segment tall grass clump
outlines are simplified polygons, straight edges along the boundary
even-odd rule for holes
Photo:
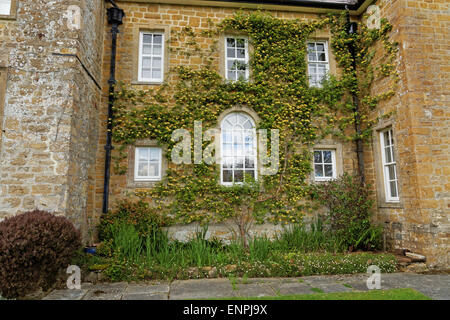
[[[249,240],[249,250],[250,260],[253,261],[264,261],[268,259],[272,248],[273,246],[271,241],[265,236],[260,236],[258,237],[256,236]]]
[[[133,225],[120,223],[122,224],[114,224],[110,226],[110,229],[113,240],[113,251],[130,261],[134,262],[138,262],[140,259],[144,249],[144,244],[138,232]]]
[[[317,251],[340,252],[345,251],[345,246],[342,240],[341,240],[330,232],[325,229],[322,221],[320,218],[311,224],[309,230],[303,225],[298,224],[285,227],[282,233],[277,238],[274,243],[276,248],[284,251],[293,250],[301,252],[313,252]]]

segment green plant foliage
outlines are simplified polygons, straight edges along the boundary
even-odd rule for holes
[[[173,39],[181,38],[188,39],[185,50],[177,52],[187,57],[197,56],[203,59],[204,65],[194,68],[181,66],[171,70],[171,79],[177,79],[154,90],[137,90],[128,84],[122,84],[116,88],[113,125],[113,138],[118,147],[115,154],[115,173],[124,174],[123,162],[126,156],[124,147],[140,139],[155,139],[167,148],[166,154],[169,162],[174,144],[170,137],[174,130],[183,128],[193,132],[193,120],[201,120],[204,129],[218,126],[217,119],[222,112],[234,106],[246,106],[252,108],[260,118],[259,129],[280,129],[280,146],[279,171],[276,175],[260,177],[258,190],[245,187],[235,188],[224,188],[219,185],[219,171],[216,166],[200,165],[170,165],[165,180],[150,189],[138,190],[136,195],[151,203],[152,210],[182,223],[222,221],[243,213],[242,210],[250,210],[257,223],[268,221],[275,223],[299,223],[304,215],[312,210],[312,206],[305,198],[308,190],[306,180],[311,170],[311,156],[308,150],[316,141],[331,133],[344,139],[351,140],[360,139],[368,135],[372,122],[368,120],[368,113],[383,99],[389,98],[393,93],[393,89],[375,96],[370,95],[373,82],[381,77],[390,78],[394,85],[396,76],[394,65],[396,46],[387,39],[392,25],[383,20],[381,30],[369,30],[362,26],[356,35],[348,35],[345,15],[330,15],[311,22],[280,19],[263,12],[239,13],[217,25],[211,25],[210,31],[197,34],[187,26],[180,35],[172,34]],[[200,36],[214,38],[228,31],[237,31],[248,35],[252,49],[250,59],[251,81],[225,82],[217,71],[214,55],[218,48],[214,46],[208,51],[201,50],[195,39]],[[341,71],[340,76],[332,76],[322,84],[322,88],[309,88],[307,75],[306,42],[315,31],[327,28],[332,32],[331,46]],[[361,113],[356,119],[361,122],[363,129],[361,136],[355,135],[351,125],[355,120],[354,107],[350,94],[358,95],[362,104]],[[381,65],[374,66],[373,57],[376,44],[380,42],[386,55]],[[352,67],[352,59],[348,49],[350,44],[356,48],[356,73]],[[245,209],[240,203],[248,204]]]
[[[328,251],[316,252],[316,248],[307,246],[317,238],[316,231],[304,231],[300,238],[294,241],[298,248],[291,248],[285,245],[286,238],[293,238],[292,233],[271,241],[264,236],[252,238],[249,242],[249,249],[245,248],[242,242],[238,241],[226,245],[217,240],[204,238],[204,234],[184,243],[172,241],[163,233],[158,239],[152,236],[137,241],[137,234],[132,227],[119,228],[115,234],[115,248],[112,256],[104,257],[91,257],[87,263],[77,262],[90,270],[100,267],[111,281],[127,281],[157,279],[170,279],[206,278],[211,276],[209,272],[215,268],[215,276],[235,278],[242,277],[262,277],[288,277],[323,274],[341,274],[362,273],[366,272],[368,266],[374,264],[380,267],[382,272],[395,272],[397,268],[397,260],[392,254],[356,253],[350,254],[342,252]],[[324,242],[328,242],[333,238],[326,238]]]
[[[118,225],[129,225],[133,226],[138,234],[145,237],[153,234],[159,232],[163,226],[167,224],[167,217],[160,214],[150,207],[149,204],[143,201],[139,201],[135,202],[126,200],[121,200],[116,205],[115,209],[102,216],[98,229],[100,239],[110,243],[110,240],[115,238],[113,232]],[[104,248],[101,250],[108,250],[108,248]]]
[[[331,230],[344,244],[352,250],[361,249],[372,250],[381,248],[381,239],[382,231],[381,227],[373,226],[370,220],[373,201],[371,198],[367,187],[361,185],[359,178],[346,173],[337,179],[312,187],[312,193],[323,205],[328,207],[329,211],[326,218]]]

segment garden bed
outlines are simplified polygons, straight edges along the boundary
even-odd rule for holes
[[[253,241],[248,249],[243,248],[238,242],[230,245],[221,245],[220,243],[197,239],[187,243],[172,242],[164,249],[154,252],[144,252],[132,258],[123,254],[113,254],[109,256],[100,256],[84,255],[74,263],[81,264],[85,275],[89,274],[89,281],[139,281],[155,279],[165,280],[210,278],[223,277],[295,277],[313,275],[323,275],[365,273],[369,265],[377,265],[384,274],[397,271],[398,262],[393,254],[377,252],[357,252],[353,253],[339,252],[304,252],[293,249],[281,249],[279,240],[272,242],[260,239]]]

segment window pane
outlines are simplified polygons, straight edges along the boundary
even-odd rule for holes
[[[142,77],[146,79],[152,78],[151,77],[151,70],[149,69],[143,69],[142,72]]]
[[[313,43],[308,43],[308,50],[315,50],[315,44]]]
[[[157,44],[162,44],[162,35],[154,35],[153,40],[154,43]]]
[[[253,124],[249,121],[246,121],[243,126],[245,129],[251,129],[253,128]]]
[[[318,177],[323,177],[323,166],[321,165],[315,165],[314,168],[315,172],[315,176]]]
[[[232,133],[229,131],[224,131],[222,135],[223,142],[226,143],[232,143]],[[228,124],[226,125],[231,127],[231,124],[226,123]]]
[[[237,52],[237,58],[245,58],[245,49],[238,49]]]
[[[149,176],[154,177],[160,176],[159,175],[159,164],[155,163],[150,163],[149,172]]]
[[[154,45],[153,48],[153,54],[156,55],[161,55],[162,53],[162,46],[160,45]]]
[[[236,61],[235,66],[236,69],[239,70],[244,71],[246,70],[246,66],[245,62],[241,61]]]
[[[332,152],[330,151],[323,151],[323,162],[326,163],[332,163]]]
[[[255,165],[253,157],[246,157],[245,160],[245,168],[252,168],[256,167],[253,165]]]
[[[253,153],[254,149],[253,151],[253,144],[246,144],[245,147],[245,154],[247,155],[251,155],[249,156],[253,155],[254,151]]]
[[[386,147],[385,150],[385,159],[386,163],[388,163],[392,162],[391,150],[390,147]]]
[[[230,170],[223,170],[223,182],[232,182],[232,171]]]
[[[228,71],[228,74],[227,79],[232,80],[236,80],[236,71]]]
[[[154,59],[153,57],[152,67],[155,68],[159,68],[159,69],[161,68],[161,64],[162,62],[161,58],[159,58],[155,57]]]
[[[244,158],[242,157],[238,157],[240,158],[235,158],[235,168],[243,168],[244,162]]]
[[[138,165],[138,176],[143,177],[148,176],[148,163],[146,162],[140,162]]]
[[[232,169],[233,167],[233,158],[229,157],[225,157],[227,158],[224,158],[223,163],[223,168],[226,169]]]
[[[318,61],[326,61],[326,57],[324,51],[323,53],[319,53],[318,56]]]
[[[245,178],[247,179],[249,178],[253,180],[255,179],[255,171],[253,170],[245,170]]]
[[[325,48],[323,43],[316,43],[316,47],[317,51],[324,51],[325,49]]]
[[[245,134],[244,139],[246,144],[253,144],[253,132],[250,130],[246,130],[244,134]],[[249,120],[248,123],[250,123]]]
[[[160,151],[160,149],[156,148],[150,148],[150,160],[153,161],[159,161]]]
[[[223,144],[223,156],[231,156],[233,155],[232,150],[232,144]]]
[[[162,77],[162,73],[160,69],[153,69],[152,74],[152,78],[155,79],[161,79]]]
[[[151,45],[145,45],[144,43],[143,48],[143,54],[151,54]]]
[[[396,197],[398,196],[397,189],[397,185],[396,181],[391,181],[390,184],[390,191],[391,197]]]
[[[321,163],[322,161],[322,152],[320,151],[314,151],[314,162],[317,163]]]
[[[315,53],[310,51],[308,54],[308,61],[316,61],[316,57]]]
[[[244,154],[244,149],[243,151],[244,145],[242,144],[234,144],[234,155],[237,156],[243,156]]]
[[[238,114],[234,113],[233,114],[227,117],[227,120],[233,125],[235,125],[237,122],[237,115]]]
[[[243,142],[243,135],[242,131],[238,130],[239,131],[233,131],[233,140],[234,144],[242,144]]]
[[[389,131],[387,131],[383,133],[384,138],[384,142],[385,146],[386,147],[390,145],[389,140]]]
[[[147,148],[137,148],[138,154],[138,160],[141,161],[148,161],[149,157],[149,149]]]
[[[10,15],[11,7],[11,0],[0,0],[0,14],[3,15]]]
[[[317,69],[317,73],[321,75],[322,76],[326,74],[326,66],[323,64],[318,64]]]
[[[143,58],[142,63],[143,70],[144,69],[149,69],[151,66],[151,58]]]
[[[241,80],[246,80],[246,75],[245,71],[238,71],[237,74],[237,79],[243,81]]]
[[[395,180],[396,178],[395,169],[395,165],[389,165],[388,168],[389,176],[389,180]]]
[[[237,182],[243,182],[243,170],[235,170],[234,173],[234,180],[235,184]]]
[[[245,39],[236,39],[236,43],[238,48],[245,48]]]
[[[235,39],[233,38],[227,38],[227,45],[230,49],[231,48],[235,47]]]
[[[143,43],[152,43],[152,35],[150,34],[144,34],[143,37]]]
[[[229,47],[227,50],[227,57],[230,58],[235,58],[236,56],[236,50],[233,48],[230,49]]]
[[[332,165],[324,165],[325,171],[325,176],[328,177],[332,177],[333,175]]]

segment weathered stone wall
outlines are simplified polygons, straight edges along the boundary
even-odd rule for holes
[[[136,89],[157,89],[159,85],[142,84],[137,82],[139,42],[139,31],[155,30],[164,32],[166,36],[166,68],[175,68],[182,65],[198,68],[207,61],[196,55],[188,56],[177,53],[186,49],[188,38],[181,35],[183,27],[190,26],[197,35],[202,31],[210,31],[210,21],[217,24],[224,19],[233,15],[240,8],[227,8],[199,6],[156,4],[140,2],[120,1],[119,6],[126,12],[124,22],[120,29],[117,52],[117,80],[132,84]],[[108,91],[104,86],[99,121],[99,137],[96,172],[94,220],[98,220],[101,214],[103,195],[104,151],[103,147],[106,141],[106,124]],[[117,175],[112,169],[110,187],[110,207],[114,207],[115,201],[120,198],[129,197],[129,193],[135,190],[133,184],[126,179],[132,179],[133,175]],[[353,144],[328,139],[322,142],[328,145],[332,144],[341,149],[342,158],[338,159],[338,166],[341,171],[354,172],[356,164],[355,148]],[[103,84],[109,77],[110,55],[111,42],[110,28],[105,24],[103,67]],[[279,18],[292,19],[296,18],[307,20],[320,19],[317,14],[297,12],[274,11],[270,12]],[[206,54],[220,37],[214,38],[198,36],[195,41]],[[193,226],[176,226],[170,230],[174,236],[183,239],[197,229]],[[228,228],[224,224],[210,227],[211,234],[227,238],[230,234]],[[212,57],[218,72],[222,73],[221,43],[220,41]],[[170,84],[175,84],[177,80],[175,73],[170,73],[165,80]],[[324,38],[329,37],[329,33],[325,31],[316,33],[312,38]],[[331,50],[329,50],[331,59],[329,68],[336,73],[336,67]],[[272,225],[264,225],[270,235],[278,229]],[[129,165],[129,159],[124,159],[122,165]],[[118,156],[117,148],[112,155]],[[261,227],[254,232],[262,232]]]
[[[397,68],[400,78],[396,95],[388,101],[382,103],[372,115],[372,118],[394,111],[390,118],[379,122],[377,129],[382,129],[390,124],[393,128],[396,150],[400,195],[400,204],[384,203],[378,133],[375,129],[372,144],[366,148],[365,156],[367,179],[377,190],[378,221],[385,224],[390,245],[395,248],[403,248],[426,255],[430,265],[448,267],[450,256],[450,185],[449,181],[450,165],[449,151],[450,122],[449,95],[448,88],[450,87],[448,58],[450,53],[449,48],[450,13],[449,2],[444,0],[399,1],[393,0],[380,0],[375,3],[381,8],[381,17],[386,17],[393,25],[392,39],[399,42],[398,64]],[[380,81],[373,88],[373,92],[380,92],[387,89],[388,83]]]
[[[0,66],[7,71],[7,80],[3,118],[3,132],[0,142],[0,218],[37,208],[68,216],[80,228],[85,222],[89,169],[94,160],[97,136],[97,112],[100,90],[95,81],[99,82],[102,50],[103,2],[94,0],[67,1],[69,0],[47,1],[22,0],[17,2],[18,6],[16,18],[8,20],[0,18]],[[68,25],[67,7],[71,5],[78,6],[81,10],[81,28],[70,29]]]

